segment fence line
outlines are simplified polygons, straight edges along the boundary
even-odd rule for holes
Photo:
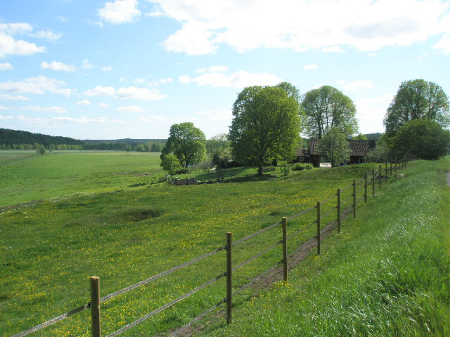
[[[351,208],[356,216],[356,201],[364,199],[367,203],[368,189],[368,177],[372,175],[372,195],[375,195],[375,180],[379,178],[379,189],[381,189],[383,178],[387,183],[388,173],[388,163],[385,167],[385,176],[381,176],[383,172],[381,164],[378,170],[374,169],[370,174],[366,174],[364,178],[358,180],[354,180],[352,184],[342,189],[338,189],[338,192],[322,202],[317,202],[317,205],[305,210],[252,234],[235,241],[231,243],[231,233],[228,234],[228,240],[227,244],[201,256],[115,292],[100,298],[99,293],[99,279],[91,276],[91,302],[44,322],[11,337],[22,337],[47,327],[84,310],[91,308],[92,332],[93,337],[101,336],[100,321],[100,304],[108,300],[168,275],[180,269],[200,261],[223,250],[227,250],[227,256],[228,262],[227,271],[195,288],[187,293],[114,332],[107,337],[113,337],[137,325],[219,280],[227,275],[227,297],[195,318],[190,322],[170,335],[175,336],[179,333],[217,308],[223,303],[227,302],[227,321],[231,323],[231,298],[277,267],[280,262],[288,263],[286,256],[270,268],[257,276],[237,290],[231,294],[231,282],[232,272],[248,264],[275,248],[282,243],[286,246],[288,240],[317,224],[317,253],[320,254],[321,236],[321,218],[324,218],[337,210],[337,218],[327,225],[325,229],[333,223],[337,222],[339,234],[342,214],[347,214]],[[317,219],[296,232],[288,236],[284,233],[284,239],[252,257],[232,269],[231,263],[231,247],[241,243],[278,226],[284,222],[284,232],[287,222],[307,213],[317,208]],[[321,215],[321,205],[329,201],[337,196],[338,205]],[[364,194],[357,200],[356,185],[363,181]],[[399,164],[395,163],[393,167],[391,162],[390,173],[406,167],[406,163]],[[353,187],[352,194],[341,202],[342,193]],[[342,211],[341,206],[352,198],[354,202]],[[299,246],[289,257],[295,256],[303,247]],[[94,297],[98,295],[98,302]],[[284,280],[287,281],[287,275]]]

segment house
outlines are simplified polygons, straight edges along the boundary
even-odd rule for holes
[[[369,151],[370,150],[375,148],[376,144],[374,140],[348,140],[350,149],[351,149],[350,160],[344,164],[358,164],[366,162],[366,156]],[[319,167],[320,165],[319,145],[320,141],[319,139],[310,139],[309,142],[309,148],[303,147],[303,149],[298,149],[296,152],[296,160],[299,162],[311,163],[315,167]]]

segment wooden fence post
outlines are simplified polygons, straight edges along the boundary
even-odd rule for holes
[[[283,216],[282,220],[283,240],[283,264],[284,278],[284,282],[288,282],[288,264],[287,245],[287,218]]]
[[[356,180],[353,180],[353,216],[356,217]]]
[[[228,232],[226,235],[227,243],[226,242],[227,262],[227,271],[226,269],[227,280],[226,284],[227,290],[227,296],[226,300],[227,304],[227,323],[231,325],[232,319],[232,233]]]
[[[379,168],[379,177],[380,175],[379,184],[379,189],[381,189],[382,183],[382,175],[381,177],[382,171],[382,165],[380,165]]]
[[[341,229],[341,191],[342,190],[338,189],[337,194],[337,225],[338,233],[340,233]]]
[[[101,337],[101,327],[100,304],[100,282],[99,277],[90,277],[91,301],[91,311],[92,337]]]
[[[386,161],[385,166],[385,180],[387,184],[388,181],[388,164]]]
[[[374,169],[372,173],[373,177],[372,175],[372,196],[376,195],[375,194],[375,178],[376,170]]]
[[[364,199],[365,203],[367,203],[368,191],[368,174],[366,173],[364,177],[365,181],[364,189],[365,187],[364,195]]]
[[[321,212],[320,207],[321,209],[321,204],[319,200],[317,203],[317,254],[320,255],[321,253]]]

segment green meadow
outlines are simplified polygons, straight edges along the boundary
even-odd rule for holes
[[[302,171],[283,178],[277,170],[261,180],[187,186],[170,186],[159,182],[164,175],[159,167],[159,155],[115,152],[63,152],[41,156],[0,152],[0,208],[1,248],[0,305],[2,335],[13,335],[87,303],[90,299],[89,276],[100,276],[102,297],[223,246],[226,232],[232,232],[235,240],[255,232],[328,198],[374,168],[371,164],[324,170]],[[346,220],[341,234],[333,234],[323,242],[323,254],[317,257],[314,253],[291,272],[289,284],[278,283],[256,296],[252,290],[244,292],[234,299],[234,324],[226,326],[222,315],[212,314],[192,334],[210,336],[233,336],[402,335],[403,330],[415,335],[448,335],[449,303],[449,193],[443,173],[450,165],[449,157],[437,162],[412,162],[404,172],[407,178],[391,181],[369,199],[368,207],[362,204],[355,219]],[[102,304],[102,331],[107,335],[224,272],[226,252],[222,251],[207,259],[108,301]],[[225,281],[224,278],[121,335],[127,336],[167,335],[225,297]],[[38,332],[32,336],[90,336],[90,312],[86,310]],[[237,264],[281,240],[279,227],[238,246],[233,254],[233,264]],[[235,287],[242,285],[280,260],[281,246],[234,273]],[[294,232],[313,219],[299,218],[289,223],[288,232]],[[225,174],[246,177],[257,172],[253,169],[233,169]],[[297,243],[316,235],[312,227],[300,236]],[[209,174],[198,172],[190,174],[207,178]]]

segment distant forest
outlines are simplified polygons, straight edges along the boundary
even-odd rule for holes
[[[130,139],[130,138],[114,140],[77,140],[72,138],[59,136],[52,136],[24,131],[19,131],[0,128],[0,150],[38,150],[43,148],[49,151],[58,150],[109,150],[126,151],[149,152],[161,152],[167,140],[168,139]],[[364,134],[368,139],[378,141],[382,134],[380,133]]]
[[[8,129],[0,128],[0,149],[7,150],[15,149],[16,150],[37,150],[43,148],[50,151],[57,150],[118,150],[127,151],[150,152],[161,152],[166,140],[164,139],[130,139],[108,140],[79,140],[67,137],[56,136],[52,136],[24,131],[19,131]]]

